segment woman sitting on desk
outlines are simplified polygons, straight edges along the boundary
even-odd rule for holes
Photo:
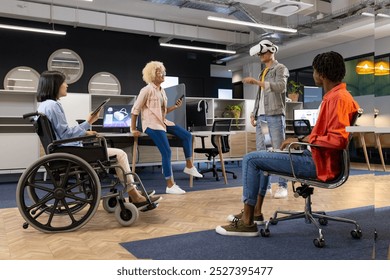
[[[156,61],[152,61],[147,63],[142,72],[144,81],[149,85],[142,88],[132,108],[132,112],[131,131],[135,137],[139,136],[141,132],[136,129],[137,116],[141,113],[142,119],[142,126],[143,130],[153,141],[161,153],[162,159],[162,164],[164,176],[167,184],[166,193],[171,194],[183,194],[186,192],[174,183],[171,164],[171,151],[166,133],[173,134],[182,141],[183,148],[186,160],[186,166],[183,172],[196,177],[203,177],[192,164],[192,135],[183,128],[166,119],[166,114],[178,108],[182,105],[182,99],[177,99],[175,106],[167,107],[167,97],[165,92],[161,85],[164,81],[166,72],[163,63]]]
[[[37,92],[37,101],[41,102],[38,108],[38,112],[45,114],[51,123],[53,129],[57,140],[65,139],[96,134],[96,131],[89,131],[92,125],[99,117],[99,112],[87,115],[87,120],[73,127],[69,127],[65,114],[59,99],[63,97],[67,96],[67,90],[68,86],[65,80],[67,79],[63,73],[56,71],[44,71],[40,77]],[[131,201],[137,208],[142,208],[148,204],[146,197],[142,196],[138,190],[132,185],[133,179],[132,175],[127,175],[126,181],[128,194]],[[107,148],[108,157],[116,155],[118,163],[126,173],[131,172],[127,155],[123,150],[114,148]],[[118,167],[117,175],[122,183],[124,182],[123,173]],[[158,196],[152,196],[150,198],[152,202],[156,202],[162,197]],[[74,142],[69,145],[83,145],[79,142]]]

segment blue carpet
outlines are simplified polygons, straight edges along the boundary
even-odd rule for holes
[[[174,260],[242,260],[250,259],[258,260],[369,260],[373,258],[373,251],[375,247],[375,259],[387,259],[387,252],[390,242],[390,226],[388,221],[390,216],[390,207],[374,210],[373,206],[333,212],[329,214],[356,219],[362,228],[363,234],[362,239],[353,239],[349,232],[354,228],[351,224],[338,223],[330,221],[323,231],[326,243],[325,248],[316,248],[311,241],[319,235],[314,225],[307,224],[302,220],[294,220],[282,222],[270,227],[271,236],[267,238],[263,237],[253,238],[223,236],[219,235],[213,230],[204,231],[159,238],[123,243],[121,245],[139,259]],[[374,234],[376,228],[378,235],[377,239],[374,243]]]

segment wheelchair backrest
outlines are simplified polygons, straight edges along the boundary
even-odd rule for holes
[[[49,154],[48,148],[49,144],[53,143],[54,140],[56,140],[56,137],[53,129],[51,123],[45,114],[37,112],[36,118],[33,119],[33,124],[38,135],[40,139],[41,143],[44,148],[46,154]]]

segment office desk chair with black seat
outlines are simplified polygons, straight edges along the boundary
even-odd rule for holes
[[[222,135],[224,136],[214,135],[211,132],[211,142],[214,147],[205,147],[205,143],[204,138],[208,136],[200,136],[196,135],[196,137],[201,137],[202,148],[195,148],[194,151],[196,153],[205,154],[209,161],[212,160],[212,167],[208,169],[198,171],[203,175],[208,172],[212,172],[217,181],[219,181],[219,177],[218,172],[223,172],[222,170],[216,167],[215,157],[219,155],[218,146],[218,136],[221,140],[221,153],[227,153],[230,151],[229,140],[229,135]],[[232,120],[230,118],[225,120],[215,120],[212,127],[212,132],[225,132],[223,131],[229,132],[231,128],[231,124]],[[232,175],[235,180],[237,177],[235,173],[231,171],[225,170],[225,172]]]
[[[329,221],[333,221],[353,224],[356,227],[350,232],[353,239],[360,239],[362,235],[362,232],[359,224],[354,220],[341,217],[328,216],[324,211],[312,211],[312,204],[311,197],[314,192],[314,187],[329,189],[338,188],[346,182],[349,176],[350,165],[349,156],[349,144],[344,150],[340,150],[341,157],[335,160],[341,160],[340,169],[340,174],[335,178],[333,180],[324,182],[317,179],[298,177],[292,162],[292,154],[290,151],[293,145],[297,145],[305,147],[313,147],[321,149],[321,146],[299,142],[292,142],[288,148],[289,150],[292,174],[287,174],[275,172],[265,172],[269,175],[276,175],[292,181],[292,186],[295,197],[301,197],[305,199],[304,210],[300,212],[296,211],[286,211],[280,210],[276,211],[271,219],[266,223],[265,228],[260,230],[260,234],[264,237],[270,236],[270,232],[269,228],[270,224],[275,225],[279,222],[293,219],[304,218],[307,223],[313,223],[317,228],[319,232],[319,236],[313,240],[314,245],[320,248],[325,246],[325,240],[323,235],[321,226],[326,226]],[[297,120],[295,132],[311,131],[310,123],[302,122],[302,120]],[[363,112],[360,108],[351,121],[351,126],[355,125],[357,119]],[[353,134],[349,134],[348,145],[350,142]],[[295,188],[295,183],[299,183],[300,187]],[[281,217],[278,217],[279,214],[285,215]],[[304,128],[305,123],[309,127]]]

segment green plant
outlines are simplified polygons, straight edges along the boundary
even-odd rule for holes
[[[238,128],[239,119],[240,117],[242,109],[242,106],[237,104],[238,105],[227,105],[225,108],[226,111],[231,113],[231,114],[235,119],[235,123]]]
[[[288,93],[293,94],[293,93],[298,94],[303,94],[303,91],[302,91],[304,84],[303,84],[299,82],[293,81],[295,80],[290,80],[288,83],[287,87],[288,89]]]

